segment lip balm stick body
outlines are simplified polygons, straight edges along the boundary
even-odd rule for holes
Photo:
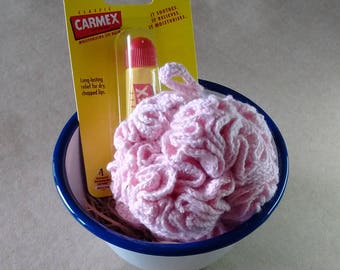
[[[126,102],[127,100],[126,109],[126,117],[136,106],[140,101],[147,97],[154,95],[160,91],[156,53],[155,47],[150,39],[143,37],[137,37],[128,41],[128,45],[126,49]]]

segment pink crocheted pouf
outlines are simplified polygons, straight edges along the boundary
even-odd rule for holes
[[[114,135],[114,145],[116,149],[113,161],[108,164],[107,169],[111,172],[112,180],[111,188],[116,204],[116,209],[120,216],[137,228],[146,227],[160,241],[186,242],[206,239],[228,231],[260,211],[262,206],[271,199],[277,188],[278,176],[277,153],[272,141],[272,136],[262,115],[258,113],[254,107],[236,100],[231,96],[221,97],[206,92],[190,75],[182,65],[170,62],[160,69],[160,81],[172,91],[165,91],[141,101],[125,121],[121,122]],[[174,79],[179,77],[183,78],[183,82]]]

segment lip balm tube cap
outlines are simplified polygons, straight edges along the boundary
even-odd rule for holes
[[[157,64],[156,54],[156,50],[154,45],[150,39],[143,37],[137,37],[133,39],[132,38],[130,45],[131,46],[127,46],[126,53],[126,65],[128,68],[145,67],[155,67]]]

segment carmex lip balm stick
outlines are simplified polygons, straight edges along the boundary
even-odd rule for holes
[[[109,187],[111,183],[111,176],[105,168],[114,155],[116,150],[112,140],[114,133],[119,125],[142,99],[161,91],[161,85],[158,78],[158,68],[169,62],[178,62],[187,67],[191,74],[197,79],[197,68],[193,26],[190,0],[152,0],[145,4],[118,4],[120,2],[133,2],[131,1],[117,1],[117,4],[109,3],[115,1],[93,0],[64,0],[65,20],[71,62],[72,74],[78,117],[85,176],[87,185],[87,191],[93,196],[98,198],[112,195]]]
[[[131,112],[140,101],[157,93],[160,91],[157,62],[156,51],[155,47],[151,40],[145,37],[137,37],[127,41],[126,56],[126,115],[124,118]]]

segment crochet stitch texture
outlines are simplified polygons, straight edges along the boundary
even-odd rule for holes
[[[160,81],[173,91],[166,91],[141,101],[125,121],[121,122],[114,135],[114,145],[116,149],[113,161],[108,164],[107,169],[111,172],[112,180],[111,188],[118,213],[136,227],[146,226],[159,241],[185,242],[206,239],[228,231],[260,211],[264,203],[270,200],[276,191],[278,180],[278,170],[276,150],[272,142],[272,136],[262,115],[258,113],[254,107],[236,100],[232,96],[220,97],[206,92],[190,75],[182,65],[175,63],[168,63],[160,69]],[[182,78],[183,82],[173,79],[178,76]]]

